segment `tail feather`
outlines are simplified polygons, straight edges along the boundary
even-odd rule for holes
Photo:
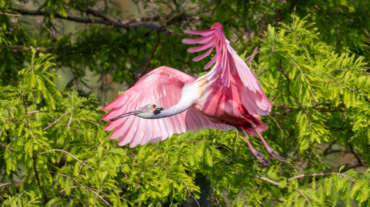
[[[224,86],[230,87],[230,82],[231,76],[238,76],[243,93],[243,95],[247,94],[247,96],[241,100],[246,109],[254,116],[258,117],[261,115],[267,115],[271,110],[270,104],[261,87],[255,74],[240,57],[231,46],[229,41],[225,38],[223,26],[219,23],[215,23],[209,30],[199,31],[192,31],[186,30],[185,33],[204,36],[201,38],[191,39],[186,37],[182,42],[186,44],[202,44],[201,46],[193,47],[188,49],[189,53],[207,50],[205,53],[194,58],[193,61],[198,61],[210,55],[215,47],[216,49],[216,53],[212,60],[205,65],[204,69],[207,69],[214,65],[210,72],[206,75],[211,79],[215,77],[219,78]],[[254,102],[251,105],[250,102]]]
[[[256,129],[260,132],[262,132],[268,129],[268,126],[263,122],[253,116],[249,114],[244,116],[248,121],[253,122],[256,126],[257,127]],[[247,134],[251,136],[258,136],[257,132],[256,131],[249,122],[246,122],[246,125],[242,126],[242,127]]]

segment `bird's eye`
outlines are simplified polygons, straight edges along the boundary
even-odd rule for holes
[[[156,108],[156,105],[154,104],[153,103],[152,108]]]

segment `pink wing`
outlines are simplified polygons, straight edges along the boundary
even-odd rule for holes
[[[251,115],[258,117],[261,115],[268,115],[271,110],[271,106],[260,85],[256,76],[249,68],[231,46],[229,41],[228,41],[223,33],[223,26],[219,23],[215,23],[209,30],[199,31],[192,31],[186,30],[185,33],[204,36],[203,37],[194,39],[188,38],[183,39],[182,42],[186,44],[194,44],[196,43],[204,45],[191,48],[187,49],[189,53],[202,51],[210,48],[208,51],[201,55],[193,58],[193,61],[198,61],[210,55],[215,47],[216,49],[216,54],[209,63],[205,65],[204,69],[207,69],[214,64],[215,64],[211,71],[207,74],[210,79],[215,79],[220,78],[224,86],[230,87],[230,77],[237,73],[239,77],[237,78],[240,82],[239,87],[241,95],[241,102]]]
[[[105,128],[106,131],[114,130],[110,137],[112,139],[119,138],[119,145],[122,146],[129,143],[131,148],[140,145],[144,145],[150,141],[155,142],[160,140],[164,140],[170,137],[174,134],[179,134],[188,131],[194,131],[209,128],[214,129],[229,130],[233,128],[227,125],[213,123],[204,115],[193,108],[191,108],[180,114],[162,119],[145,119],[135,116],[130,116],[110,122]],[[163,108],[168,108],[178,103],[181,97],[181,91],[185,84],[195,81],[195,78],[177,70],[163,66],[152,71],[140,79],[133,87],[129,89],[112,102],[102,109],[105,110],[113,109],[102,119],[107,121],[114,117],[140,108],[152,102],[158,102]]]

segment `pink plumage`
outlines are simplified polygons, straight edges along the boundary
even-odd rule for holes
[[[189,48],[187,52],[197,52],[207,50],[204,54],[195,57],[192,61],[198,61],[210,55],[215,47],[217,53],[204,68],[214,67],[207,74],[197,79],[177,70],[164,66],[158,68],[145,75],[131,88],[105,107],[104,110],[112,109],[102,120],[111,121],[104,130],[114,130],[110,137],[112,139],[119,138],[119,146],[128,144],[132,147],[150,142],[162,141],[176,134],[203,129],[219,129],[224,130],[237,129],[242,133],[253,153],[263,165],[267,165],[267,160],[253,147],[244,133],[245,132],[252,136],[259,136],[272,156],[279,161],[284,161],[266,142],[260,132],[266,130],[267,126],[255,117],[263,115],[268,115],[271,109],[270,104],[261,87],[255,75],[236,53],[223,33],[223,26],[216,22],[209,30],[199,31],[185,31],[185,33],[204,36],[196,39],[185,38],[181,41],[186,44],[202,44],[201,46]]]
[[[188,131],[194,131],[207,128],[228,130],[234,128],[227,125],[210,122],[207,117],[193,108],[191,108],[184,112],[170,117],[159,119],[145,119],[135,116],[129,116],[109,123],[104,129],[108,131],[115,129],[109,138],[113,139],[120,138],[119,143],[120,147],[129,143],[132,148],[138,145],[143,145],[149,142],[162,141],[170,137],[174,134],[179,134]],[[195,78],[184,73],[166,66],[162,66],[150,72],[140,79],[133,87],[129,89],[112,102],[103,108],[103,110],[113,109],[106,115],[102,119],[106,121],[114,117],[134,110],[148,103],[156,101],[166,109],[176,104],[181,99],[181,91],[185,84],[195,82]]]
[[[261,87],[255,74],[251,71],[247,65],[240,57],[231,46],[230,43],[223,34],[224,28],[220,23],[215,23],[210,30],[200,31],[192,31],[186,30],[185,33],[206,36],[206,39],[200,38],[194,39],[186,38],[181,41],[186,44],[205,44],[202,46],[194,47],[188,49],[188,52],[198,52],[210,48],[207,52],[193,59],[193,61],[198,61],[210,55],[214,48],[216,48],[216,53],[212,60],[203,68],[206,69],[215,64],[211,71],[208,74],[209,77],[216,76],[220,76],[223,84],[228,87],[230,86],[230,78],[233,76],[229,73],[238,72],[240,84],[244,85],[246,89],[241,91],[243,94],[241,101],[248,111],[249,113],[256,117],[260,117],[260,115],[268,115],[271,110],[270,104]],[[208,42],[204,41],[208,39]]]

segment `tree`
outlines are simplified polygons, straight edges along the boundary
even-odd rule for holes
[[[200,180],[207,185],[211,195],[210,206],[269,206],[320,206],[353,205],[368,206],[370,189],[369,156],[370,127],[369,24],[370,2],[342,0],[316,1],[239,1],[226,0],[204,1],[133,1],[147,13],[141,18],[126,19],[115,1],[37,0],[30,1],[0,0],[0,72],[1,76],[0,87],[0,196],[3,206],[132,206],[183,205],[188,198],[193,205],[200,205]],[[103,79],[110,74],[115,82],[132,85],[142,76],[155,67],[166,65],[196,75],[204,73],[201,69],[208,61],[192,62],[193,55],[186,52],[188,46],[181,44],[185,29],[199,30],[208,28],[215,22],[223,23],[227,37],[257,76],[273,106],[271,114],[261,118],[270,128],[263,133],[270,145],[288,160],[285,165],[271,159],[271,167],[262,167],[254,158],[246,144],[236,131],[203,130],[174,136],[168,140],[134,148],[118,147],[117,141],[108,139],[110,133],[103,130],[107,123],[99,119],[106,113],[100,109],[107,99],[90,91],[92,83],[86,79],[88,71],[98,75]],[[60,87],[60,77],[56,72],[69,69],[74,77],[66,86]],[[66,34],[63,26],[69,22],[80,23],[75,32]],[[257,139],[251,137],[251,141],[267,157],[267,153]],[[339,155],[348,155],[345,164],[338,164]],[[104,94],[107,88],[101,87],[100,94]]]

